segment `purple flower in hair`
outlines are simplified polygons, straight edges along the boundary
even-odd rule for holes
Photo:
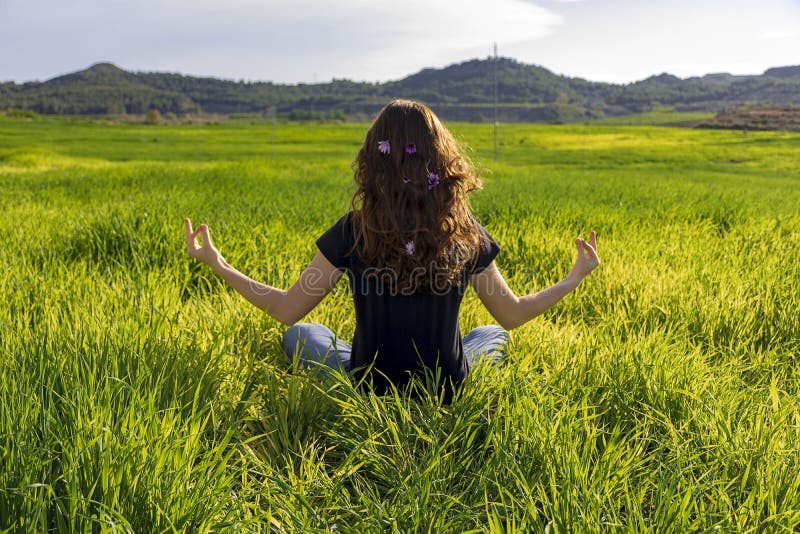
[[[428,185],[428,189],[431,190],[435,188],[435,187],[439,185],[439,178],[438,174],[432,173],[428,173],[427,176]]]
[[[383,154],[389,154],[391,149],[390,148],[390,144],[388,140],[383,140],[378,142],[378,150]]]
[[[416,145],[413,143],[407,143],[405,147],[405,153],[410,154],[415,154],[417,151]]]
[[[415,250],[414,242],[413,241],[409,241],[405,246],[406,253],[410,255],[413,255]]]
[[[405,184],[407,184],[411,182],[410,178],[409,178],[406,176],[402,176],[402,182]]]

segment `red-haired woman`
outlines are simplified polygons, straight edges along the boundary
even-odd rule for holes
[[[599,263],[594,231],[587,240],[576,239],[578,256],[572,269],[562,281],[538,293],[517,297],[507,285],[494,262],[499,246],[471,215],[467,197],[482,186],[453,137],[428,107],[413,101],[396,99],[383,108],[369,129],[353,166],[357,188],[351,203],[351,209],[317,240],[318,253],[288,292],[254,281],[228,265],[213,245],[206,224],[193,231],[190,220],[185,219],[188,254],[208,264],[250,302],[290,328],[284,334],[285,351],[311,366],[314,361],[332,367],[340,367],[360,379],[366,371],[375,392],[384,392],[390,383],[399,387],[428,370],[439,368],[448,397],[481,356],[500,361],[508,331],[543,313],[580,284]],[[355,304],[356,326],[352,345],[343,341],[324,325],[296,322],[310,312],[334,287],[343,273],[347,273]],[[467,286],[471,284],[498,325],[480,326],[461,338],[457,313]],[[202,245],[195,241],[202,234]]]

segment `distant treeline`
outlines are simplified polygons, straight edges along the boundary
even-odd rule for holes
[[[329,83],[288,85],[203,78],[167,73],[130,73],[110,63],[99,63],[87,69],[43,82],[0,83],[0,109],[14,108],[48,114],[84,114],[107,115],[142,114],[151,109],[180,116],[204,113],[254,113],[292,119],[366,119],[393,97],[408,97],[426,102],[446,119],[476,121],[566,122],[641,112],[667,105],[678,111],[720,111],[744,106],[761,105],[800,106],[800,66],[769,69],[762,75],[713,74],[683,79],[665,73],[626,85],[601,83],[557,75],[539,66],[524,64],[508,58],[467,61],[440,69],[426,69],[400,80],[383,83],[356,82],[336,79]],[[493,107],[495,79],[500,106]]]

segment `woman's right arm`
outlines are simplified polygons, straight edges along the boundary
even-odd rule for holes
[[[538,292],[519,297],[515,295],[493,262],[482,272],[472,275],[471,282],[483,304],[499,324],[506,330],[514,329],[546,311],[577,287],[588,274],[599,265],[600,261],[597,251],[595,232],[591,232],[588,242],[580,238],[576,240],[578,257],[573,267],[564,279],[550,287]]]
[[[304,317],[331,292],[342,275],[342,271],[333,266],[319,250],[312,260],[289,290],[280,289],[257,281],[238,271],[226,261],[213,244],[208,227],[204,224],[193,230],[190,219],[185,218],[185,226],[188,254],[206,264],[249,302],[285,325],[291,325]],[[202,237],[202,244],[197,243],[197,237]]]

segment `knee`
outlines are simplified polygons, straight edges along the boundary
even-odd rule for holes
[[[283,342],[284,348],[287,354],[292,355],[297,351],[299,345],[303,344],[307,335],[307,331],[308,323],[295,323],[284,332],[283,337]]]
[[[474,330],[481,338],[493,340],[501,344],[508,342],[510,338],[509,334],[505,329],[498,325],[485,325],[474,328]]]

